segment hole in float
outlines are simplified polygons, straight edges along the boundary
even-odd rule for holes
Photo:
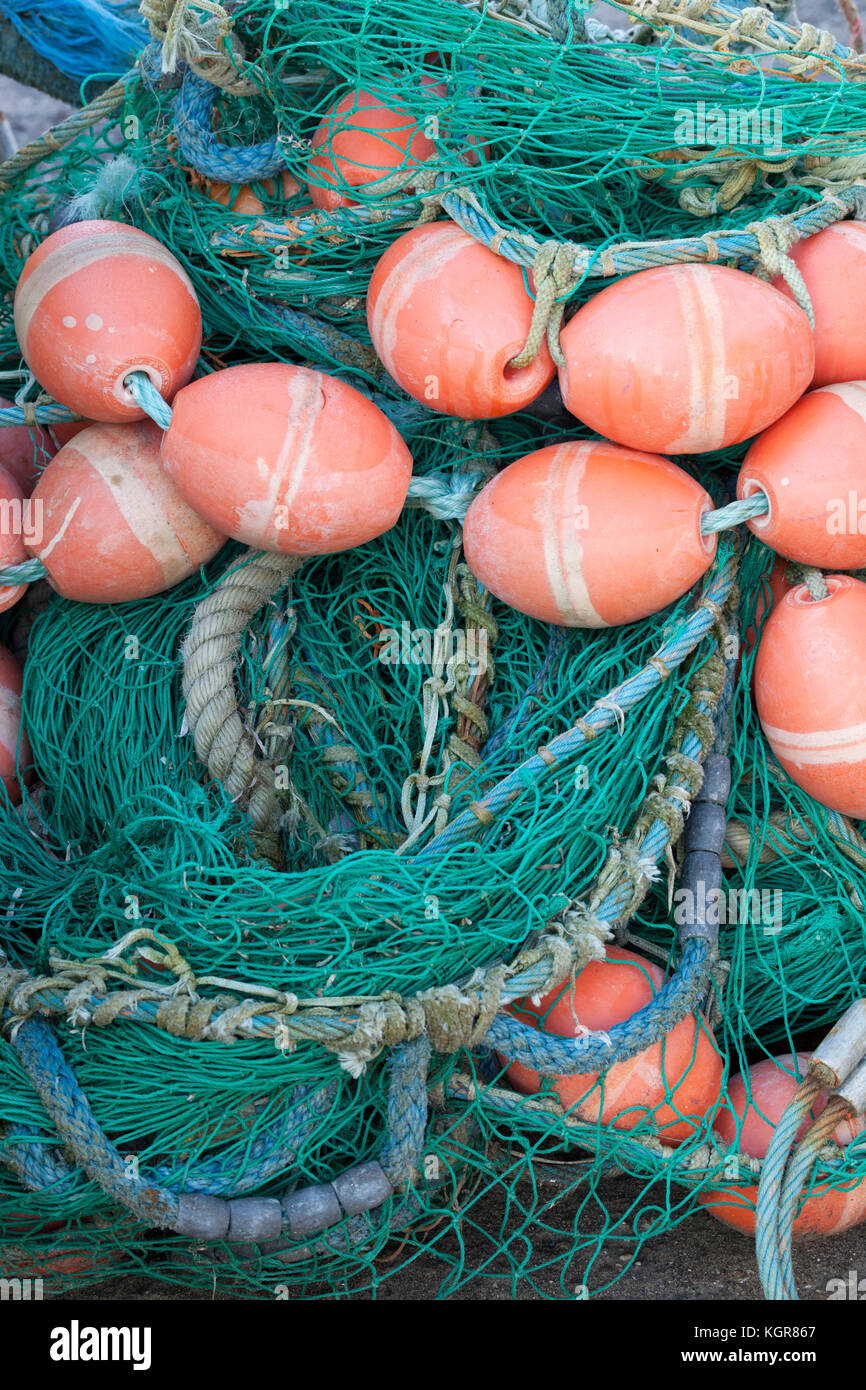
[[[767,528],[772,520],[773,510],[772,497],[764,484],[756,479],[743,479],[739,492],[742,501],[762,491],[767,497],[768,509],[763,515],[750,518],[748,523],[749,527],[759,531]]]
[[[796,606],[814,606],[830,602],[837,594],[850,588],[852,583],[851,576],[841,575],[832,576],[824,575],[824,581],[828,592],[825,597],[816,599],[812,597],[806,584],[799,585],[784,595],[784,600]]]
[[[718,533],[712,532],[704,534],[701,529],[701,522],[704,515],[715,510],[713,500],[709,498],[700,505],[697,517],[698,534],[705,552],[711,559],[715,553],[718,541]]]
[[[164,384],[162,373],[149,364],[131,363],[124,366],[115,381],[113,388],[113,394],[118,401],[137,410],[139,407],[134,397],[125,384],[126,378],[134,372],[141,372],[147,375],[158,392],[162,393]]]

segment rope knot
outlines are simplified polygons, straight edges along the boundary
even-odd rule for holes
[[[569,244],[549,240],[540,247],[535,258],[532,272],[535,288],[535,301],[529,333],[523,348],[508,364],[511,369],[519,369],[529,365],[535,360],[545,339],[552,359],[557,366],[565,366],[565,361],[559,339],[566,302],[579,279],[574,270],[574,248]]]
[[[752,233],[758,242],[758,254],[756,258],[766,280],[781,276],[791,291],[795,301],[807,316],[810,326],[814,331],[814,313],[809,293],[799,269],[788,254],[789,250],[800,237],[791,217],[771,217],[762,221],[748,224],[745,230]]]

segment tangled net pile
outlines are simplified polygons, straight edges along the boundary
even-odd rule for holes
[[[414,454],[413,504],[379,541],[309,563],[283,592],[254,610],[236,669],[238,704],[262,758],[290,770],[275,830],[253,823],[244,797],[206,775],[186,726],[181,645],[233,550],[167,595],[115,607],[86,607],[37,590],[0,619],[0,641],[27,655],[24,714],[37,774],[21,805],[0,816],[0,875],[4,1094],[0,1116],[0,1264],[50,1279],[52,1290],[129,1272],[261,1298],[283,1285],[306,1297],[370,1291],[418,1258],[434,1261],[441,1297],[495,1278],[554,1298],[601,1292],[625,1272],[646,1241],[686,1219],[714,1185],[755,1181],[755,1163],[704,1125],[675,1150],[655,1137],[651,1116],[628,1132],[565,1114],[548,1087],[532,1098],[509,1089],[501,1058],[521,1058],[544,1071],[605,1071],[702,1007],[730,1078],[759,1057],[808,1049],[863,990],[866,849],[858,828],[810,800],[772,762],[753,710],[746,632],[758,630],[772,553],[746,533],[726,537],[702,586],[647,621],[600,631],[550,629],[492,600],[462,562],[460,519],[473,489],[503,463],[582,430],[561,414],[528,411],[480,426],[433,414],[403,395],[374,356],[363,311],[367,282],[384,248],[417,220],[448,215],[553,286],[568,315],[609,276],[672,260],[719,260],[776,273],[792,240],[862,208],[866,144],[866,60],[813,31],[802,35],[777,15],[712,2],[624,6],[622,33],[560,4],[393,0],[252,0],[235,8],[145,3],[154,41],[140,60],[51,143],[23,151],[0,171],[0,275],[8,292],[60,207],[131,221],[170,246],[192,278],[206,321],[201,370],[268,358],[323,366],[369,394],[397,425]],[[305,185],[311,137],[326,107],[349,85],[403,105],[433,137],[437,153],[421,171],[353,192],[358,206],[311,214],[305,194],[281,196],[281,168]],[[614,939],[664,963],[669,985],[628,1033],[590,1034],[544,1060],[502,1006],[567,979]],[[746,895],[781,892],[784,914],[769,929],[760,911],[720,930],[719,943],[679,939],[669,906],[685,816],[712,750],[732,759],[725,888]],[[387,1181],[376,1201],[309,1237],[227,1242],[172,1233],[179,1194],[284,1197],[369,1164]],[[782,112],[782,147],[691,148],[674,140],[678,112],[697,103]],[[824,1149],[809,1183],[845,1187],[866,1176],[866,1139]],[[722,504],[747,446],[683,462]],[[210,180],[252,184],[264,213],[236,214],[210,195]],[[399,668],[382,659],[389,635],[428,632],[437,640]],[[21,373],[7,294],[0,309],[3,367]],[[19,403],[37,403],[38,387],[20,374]],[[255,591],[256,563],[238,570]]]

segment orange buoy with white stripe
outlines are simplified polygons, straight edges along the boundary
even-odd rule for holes
[[[28,770],[32,760],[32,755],[26,733],[22,728],[21,717],[23,674],[21,666],[12,653],[4,646],[0,646],[0,777],[12,804],[17,805],[22,801],[21,781],[28,781]]]
[[[622,445],[667,454],[698,453],[722,448],[758,433],[780,417],[808,387],[815,364],[809,320],[799,307],[768,284],[740,271],[721,266],[680,264],[638,272],[599,292],[578,311],[560,334],[566,364],[559,373],[565,407],[587,425]]]
[[[584,1120],[629,1130],[651,1119],[657,1137],[667,1144],[678,1145],[693,1135],[719,1098],[723,1064],[713,1035],[704,1018],[684,1017],[662,1040],[605,1072],[551,1077],[553,1091],[563,1108]],[[610,946],[604,960],[589,962],[572,983],[559,986],[535,1003],[526,998],[508,1006],[508,1011],[530,1026],[564,1037],[577,1037],[583,1029],[606,1031],[627,1019],[650,1002],[665,981],[662,970],[629,950]],[[513,1087],[524,1094],[537,1094],[545,1085],[542,1076],[520,1063],[510,1062],[506,1074]]]
[[[336,101],[324,115],[313,137],[311,157],[308,166],[310,197],[317,208],[329,210],[354,204],[354,200],[341,190],[341,185],[360,188],[389,177],[400,170],[411,171],[435,153],[435,146],[412,116],[399,106],[389,106],[372,92],[352,89]],[[438,92],[445,88],[428,80],[425,85]]]
[[[866,816],[866,584],[845,575],[825,576],[829,596],[813,601],[805,584],[789,590],[774,607],[762,629],[754,669],[755,700],[764,733],[776,758],[794,782],[825,806],[858,819]]]
[[[764,490],[770,501],[769,513],[746,521],[747,526],[767,545],[790,560],[825,569],[851,569],[866,565],[866,381],[825,386],[806,394],[752,444],[742,464],[737,489],[739,499]]]
[[[29,427],[25,425],[0,427],[0,466],[10,473],[25,493],[29,494],[42,470],[56,451],[56,446],[47,430],[39,426]],[[13,401],[0,397],[0,409],[15,407]]]
[[[16,480],[7,469],[0,467],[0,569],[23,563],[28,557],[24,537],[34,535],[34,524],[39,516],[39,509],[35,508]],[[0,612],[7,610],[20,600],[27,584],[10,587],[0,587]]]
[[[866,222],[852,220],[838,222],[795,244],[788,253],[800,271],[810,296],[814,315],[815,364],[812,386],[866,379]],[[772,282],[784,294],[794,298],[783,277]]]
[[[432,410],[468,419],[499,417],[522,409],[541,393],[553,377],[554,367],[545,343],[532,363],[516,370],[508,365],[524,346],[532,321],[533,303],[525,288],[520,268],[495,254],[450,221],[412,228],[394,242],[379,260],[370,282],[367,298],[368,328],[377,353],[392,376],[414,398]]]
[[[87,221],[63,227],[48,237],[27,260],[18,282],[14,303],[15,328],[22,354],[39,383],[60,403],[98,422],[141,420],[145,416],[123,382],[135,370],[144,371],[167,400],[192,376],[201,345],[201,314],[193,286],[177,259],[158,241],[134,227],[112,221]]]
[[[225,539],[192,510],[163,469],[160,458],[161,430],[149,420],[125,425],[96,424],[79,434],[56,454],[36,487],[31,504],[39,508],[42,534],[38,543],[28,543],[27,550],[45,565],[51,585],[65,597],[91,603],[124,602],[163,592],[192,575],[219,551]]]
[[[740,1074],[728,1083],[725,1106],[717,1111],[713,1127],[720,1139],[734,1150],[756,1158],[764,1158],[776,1126],[798,1087],[797,1073],[804,1076],[810,1056],[801,1053],[763,1060],[750,1067],[747,1080]],[[847,1187],[839,1190],[822,1183],[813,1187],[792,1227],[795,1236],[817,1233],[828,1235],[848,1228],[866,1218],[866,1179],[853,1179]],[[711,1187],[698,1192],[699,1201],[718,1220],[747,1234],[755,1234],[757,1184]],[[863,1129],[866,1122],[862,1116],[840,1124],[834,1132],[834,1141],[844,1148]],[[816,1118],[826,1106],[826,1097],[820,1096],[810,1114]],[[808,1118],[801,1126],[796,1139],[801,1139],[810,1123]]]
[[[685,593],[709,567],[716,550],[716,536],[700,534],[701,515],[713,507],[708,494],[692,477],[665,458],[622,448],[604,441],[573,441],[547,447],[516,460],[490,481],[470,505],[464,522],[464,554],[473,573],[492,593],[512,607],[543,621],[571,627],[607,627],[632,622],[654,613]]]
[[[342,551],[369,541],[394,526],[406,499],[413,459],[397,431],[383,413],[361,393],[336,378],[302,367],[272,363],[236,366],[195,381],[178,393],[161,452],[165,467],[191,506],[222,532],[261,549],[300,556]]]

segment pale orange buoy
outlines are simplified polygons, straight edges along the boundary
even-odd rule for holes
[[[774,607],[762,629],[754,669],[755,700],[762,727],[772,751],[793,781],[825,806],[858,819],[866,816],[866,585],[846,575],[825,576],[829,597],[815,601],[804,584],[788,591]]]
[[[311,157],[308,166],[310,195],[315,207],[326,210],[353,205],[353,200],[339,189],[343,183],[356,188],[387,178],[399,170],[413,170],[435,152],[435,146],[412,116],[402,108],[385,104],[377,95],[364,90],[351,90],[336,101],[324,115],[313,137]],[[424,84],[437,93],[445,88],[429,80]]]
[[[22,563],[29,558],[25,545],[25,535],[28,539],[37,537],[39,529],[39,509],[35,508],[13,475],[6,469],[0,466],[0,569]],[[15,605],[23,595],[27,585],[23,584],[12,587],[0,586],[0,613]]]
[[[216,554],[226,539],[192,511],[163,469],[160,461],[161,430],[150,421],[121,425],[97,424],[76,436],[55,455],[38,484],[31,501],[41,510],[42,534],[39,544],[28,544],[27,550],[45,565],[51,585],[65,597],[91,603],[122,602],[146,597],[170,588],[191,575]]]
[[[794,245],[789,254],[799,269],[808,290],[814,313],[815,364],[812,386],[866,379],[866,222],[847,220],[832,225]],[[772,283],[792,300],[794,296],[781,276]]]
[[[59,448],[61,447],[78,434],[95,423],[91,420],[84,420],[53,423],[50,430]]]
[[[578,311],[560,334],[566,366],[560,369],[560,386],[567,409],[590,427],[621,444],[666,454],[693,453],[719,449],[752,436],[780,417],[808,387],[815,364],[809,320],[799,307],[768,284],[740,271],[721,266],[682,264],[641,271],[599,292]]]
[[[770,512],[745,523],[764,543],[790,560],[825,569],[851,569],[866,565],[866,381],[833,385],[809,392],[754,441],[741,466],[737,489],[739,499],[764,490],[770,501]]]
[[[30,429],[27,425],[0,427],[0,466],[10,473],[25,493],[29,494],[41,471],[56,451],[56,446],[47,429],[36,425]],[[14,401],[0,397],[0,409],[14,408]]]
[[[261,215],[264,211],[264,205],[250,184],[236,186],[223,182],[214,181],[207,184],[207,195],[214,201],[236,213],[244,215]],[[295,196],[300,190],[300,184],[285,170],[280,178],[280,192],[283,199],[287,200]],[[265,179],[262,184],[270,197],[274,197],[276,186],[274,179]],[[233,186],[235,190],[233,197],[232,192]]]
[[[168,400],[193,372],[201,345],[201,314],[192,284],[176,258],[158,241],[134,227],[110,221],[87,221],[63,227],[47,238],[27,260],[16,288],[14,307],[16,333],[23,356],[40,384],[60,403],[96,421],[132,421],[145,416],[123,383],[131,371],[144,371]]]
[[[376,265],[367,293],[368,327],[377,352],[388,371],[411,396],[435,411],[468,419],[497,417],[518,411],[535,399],[553,378],[554,367],[545,343],[532,364],[515,370],[508,365],[525,344],[532,320],[533,306],[519,267],[492,252],[450,221],[414,228],[394,241]]]
[[[344,550],[368,541],[393,527],[406,499],[413,459],[395,428],[380,410],[354,388],[326,374],[301,367],[272,363],[236,366],[199,379],[179,392],[161,451],[165,467],[191,506],[221,531],[258,548],[300,556]]]
[[[21,715],[23,676],[21,665],[5,646],[0,646],[0,777],[11,802],[16,805],[22,801],[22,790],[18,779],[27,781],[32,755],[26,733],[22,728]]]
[[[515,461],[494,477],[471,503],[464,522],[464,549],[470,569],[486,588],[511,607],[543,621],[571,627],[617,626],[649,616],[685,593],[709,567],[716,550],[716,536],[701,536],[700,517],[713,506],[707,492],[689,475],[665,458],[619,447],[604,441],[573,441],[547,447]]]
[[[719,1098],[723,1063],[706,1020],[689,1016],[679,1022],[663,1039],[632,1058],[611,1067],[603,1076],[603,1086],[597,1072],[552,1077],[552,1090],[563,1107],[585,1120],[628,1130],[651,1119],[658,1139],[675,1146],[692,1136]],[[565,1037],[579,1036],[581,1029],[607,1031],[647,1005],[664,983],[662,970],[624,948],[608,947],[605,960],[591,962],[578,974],[572,986],[560,985],[535,1004],[526,998],[509,1006],[509,1010],[525,1024]],[[543,1088],[543,1077],[521,1063],[510,1062],[506,1075],[516,1090],[534,1095]]]
[[[712,1126],[720,1139],[734,1150],[756,1158],[764,1158],[776,1126],[798,1087],[797,1074],[805,1076],[809,1055],[800,1053],[762,1060],[749,1068],[748,1085],[741,1074],[728,1083],[726,1105],[717,1112]],[[866,1217],[866,1180],[854,1180],[844,1189],[836,1190],[825,1184],[815,1185],[791,1228],[795,1236],[813,1233],[831,1234],[854,1225]],[[755,1208],[758,1188],[757,1184],[712,1187],[698,1193],[700,1203],[721,1222],[747,1234],[755,1233]],[[844,1147],[865,1128],[863,1117],[841,1124],[834,1132],[835,1142]],[[814,1118],[826,1107],[826,1097],[820,1096],[811,1113]],[[801,1126],[796,1139],[802,1138],[810,1123],[808,1118]]]

